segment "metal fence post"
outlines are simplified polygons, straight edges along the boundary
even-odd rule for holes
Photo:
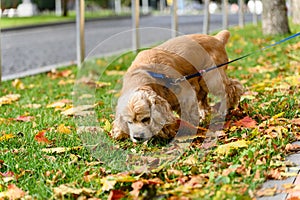
[[[132,14],[132,26],[133,32],[132,36],[133,50],[136,51],[140,48],[140,43],[139,28],[139,0],[131,0]]]
[[[244,27],[245,23],[244,18],[244,7],[245,3],[244,5],[244,0],[238,0],[239,10],[239,25],[240,27]]]
[[[120,14],[121,12],[121,0],[115,0],[114,3],[115,12],[116,14]]]
[[[142,0],[142,10],[143,14],[148,14],[149,12],[149,5],[148,0]]]
[[[257,7],[257,1],[255,0],[253,0],[254,4],[253,19],[253,24],[256,25],[258,24],[258,19],[256,7]]]
[[[62,7],[61,0],[55,0],[55,12],[56,16],[61,16],[62,14]]]
[[[223,29],[227,29],[228,27],[228,0],[222,0],[222,5],[223,21]]]
[[[179,0],[173,0],[172,11],[172,20],[171,24],[172,30],[172,37],[176,37],[178,32],[178,17],[177,13],[178,7],[178,3],[177,1]]]
[[[209,8],[210,0],[205,0],[204,10],[204,14],[203,27],[203,32],[204,34],[208,34],[209,33],[209,29],[210,15]]]
[[[77,65],[80,69],[82,67],[82,63],[84,59],[85,55],[85,50],[84,31],[84,24],[85,20],[84,15],[84,0],[76,0],[76,35],[77,53]]]

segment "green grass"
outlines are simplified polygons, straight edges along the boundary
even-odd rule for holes
[[[86,118],[65,116],[60,113],[73,105],[71,101],[62,106],[50,107],[52,103],[63,100],[72,100],[72,93],[76,92],[75,104],[94,103],[90,95],[95,95],[96,117],[81,123],[99,125],[105,130],[110,130],[115,103],[118,96],[114,90],[119,90],[122,76],[117,74],[107,75],[107,71],[125,71],[135,57],[133,53],[107,58],[95,59],[86,64],[78,77],[76,75],[78,71],[74,66],[52,73],[42,74],[12,81],[2,82],[0,90],[0,97],[9,94],[21,94],[19,100],[0,106],[0,198],[13,184],[37,199],[59,198],[58,187],[67,186],[73,190],[63,196],[67,199],[75,199],[79,196],[92,196],[107,199],[109,194],[121,191],[124,199],[132,198],[129,192],[133,190],[133,182],[140,181],[143,185],[139,192],[140,198],[167,199],[173,196],[185,196],[194,199],[251,199],[263,181],[276,174],[274,170],[283,175],[288,165],[283,158],[290,152],[286,148],[289,143],[299,138],[299,125],[292,120],[300,119],[299,102],[300,57],[298,39],[293,40],[229,65],[228,75],[242,81],[248,93],[240,103],[239,107],[232,111],[226,119],[226,123],[229,127],[219,136],[217,145],[209,150],[204,151],[199,140],[195,140],[185,152],[175,162],[156,167],[149,173],[118,173],[128,169],[132,170],[136,164],[127,165],[125,155],[135,152],[134,155],[145,155],[152,152],[159,153],[162,146],[154,141],[148,145],[135,145],[129,141],[117,142],[110,139],[105,131],[98,135],[86,131],[78,136],[77,131],[80,120]],[[243,29],[237,28],[231,29],[231,38],[227,48],[229,57],[233,59],[286,37],[284,36],[263,36],[260,28],[249,25]],[[235,123],[247,116],[258,123],[253,127],[239,127]],[[73,92],[74,80],[86,75],[95,76],[94,81],[77,85]],[[226,149],[226,144],[232,144],[236,141],[246,142],[246,147],[228,148],[226,154],[220,153],[222,147]],[[49,142],[38,142],[37,135],[44,131]],[[44,151],[58,147],[67,147],[61,153]],[[31,116],[30,121],[17,121],[19,116]],[[94,192],[79,192],[74,189],[91,188]],[[292,25],[293,33],[300,31],[300,26]],[[86,147],[84,141],[99,146]],[[71,132],[60,130],[60,126],[68,128]],[[103,82],[111,84],[109,86],[99,87]],[[39,108],[32,108],[34,103]]]
[[[76,16],[76,12],[70,11],[68,16],[67,17],[55,16],[57,15],[51,13],[49,14],[43,14],[31,17],[15,17],[11,18],[3,17],[1,18],[0,27],[3,28],[9,28],[22,26],[31,25],[35,25],[51,23],[74,21],[75,21]],[[90,12],[90,11],[85,13],[85,19],[101,18],[113,16],[118,16],[111,10],[104,10],[104,9],[98,12]],[[129,13],[121,13],[121,15],[129,15]]]

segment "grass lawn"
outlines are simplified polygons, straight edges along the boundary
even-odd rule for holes
[[[20,17],[6,18],[2,17],[1,19],[0,26],[2,28],[9,28],[28,25],[33,25],[49,23],[62,22],[71,21],[75,21],[76,16],[76,12],[70,11],[68,16],[67,17],[63,17],[57,16],[54,14],[44,14],[36,16],[30,17]],[[102,10],[98,12],[86,12],[85,15],[85,19],[101,18],[102,17],[116,16],[116,14],[111,10]],[[120,15],[128,15],[130,14],[123,13]]]
[[[175,162],[163,164],[146,173],[140,173],[134,169],[127,170],[117,161],[130,152],[137,155],[160,149],[160,145],[133,144],[129,141],[117,142],[111,140],[107,135],[99,141],[97,135],[93,135],[95,125],[99,124],[102,130],[109,132],[113,118],[113,110],[122,75],[134,57],[133,53],[125,54],[111,61],[107,58],[101,58],[91,61],[90,66],[96,66],[103,71],[109,65],[100,79],[93,81],[80,80],[89,88],[78,95],[79,88],[73,91],[77,70],[74,66],[56,71],[16,80],[3,82],[0,88],[0,198],[17,199],[23,197],[42,199],[76,199],[80,197],[106,199],[178,199],[183,196],[189,199],[251,199],[258,194],[259,187],[266,179],[282,179],[295,174],[287,174],[287,168],[293,166],[283,158],[300,147],[289,144],[300,138],[300,52],[300,42],[297,38],[291,41],[253,55],[240,61],[230,64],[228,72],[229,76],[237,78],[244,84],[246,91],[238,107],[227,116],[224,129],[218,132],[217,145],[204,151],[201,141],[196,138]],[[227,46],[230,59],[233,59],[286,37],[284,36],[262,36],[261,27],[250,26],[243,28],[231,28],[231,40]],[[77,116],[68,116],[74,114],[72,96],[75,92],[81,104],[88,104],[95,93],[95,104],[89,107],[96,110],[96,124],[88,118]],[[95,142],[92,147],[84,145],[84,139],[77,134],[79,123],[92,125],[85,132],[90,132],[91,140]],[[300,32],[300,26],[291,25],[292,33]],[[79,113],[83,115],[92,111],[83,108]]]

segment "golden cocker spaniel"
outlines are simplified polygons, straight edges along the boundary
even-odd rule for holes
[[[177,84],[167,82],[169,78],[180,79],[184,76],[196,73],[204,69],[217,65],[228,62],[227,54],[225,50],[225,46],[231,34],[226,30],[224,30],[213,36],[201,34],[194,34],[181,36],[171,39],[164,43],[151,49],[142,51],[138,54],[125,75],[123,81],[123,85],[116,109],[115,119],[113,123],[112,134],[113,138],[118,139],[129,137],[134,142],[139,142],[147,140],[154,136],[165,138],[172,138],[177,134],[178,126],[178,118],[176,113],[183,119],[196,126],[198,125],[200,120],[204,118],[206,113],[210,111],[210,106],[208,105],[207,98],[209,92],[221,99],[221,103],[218,111],[226,115],[227,110],[235,106],[238,102],[243,92],[243,87],[239,81],[229,78],[225,72],[227,65],[188,80],[183,80]],[[151,73],[165,76],[167,79],[154,77]]]

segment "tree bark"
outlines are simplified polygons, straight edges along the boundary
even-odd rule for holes
[[[263,3],[262,24],[263,34],[285,34],[290,33],[290,29],[289,27],[287,13],[286,1],[284,0],[263,0],[262,3]],[[298,1],[300,0],[295,0]]]
[[[68,17],[68,0],[62,0],[62,10],[63,8],[62,16],[66,17],[67,15]]]
[[[298,0],[292,0],[291,3],[290,8],[291,6],[292,12],[292,17],[293,23],[298,24],[300,24],[300,1]]]

